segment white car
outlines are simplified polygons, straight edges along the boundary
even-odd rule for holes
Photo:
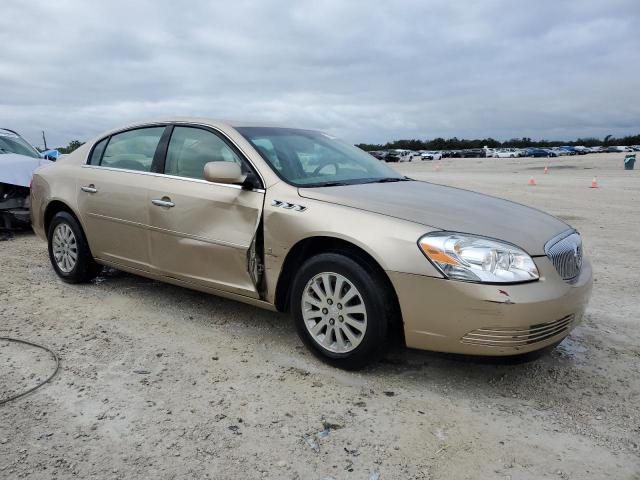
[[[565,149],[558,147],[554,147],[551,149],[556,155],[557,156],[567,156],[571,154],[571,152]]]
[[[0,229],[18,229],[28,227],[30,222],[29,213],[30,201],[29,197],[31,180],[33,171],[42,165],[51,164],[50,160],[42,158],[39,152],[15,131],[7,129],[0,128]]]
[[[496,152],[496,149],[493,149],[485,146],[483,148],[485,152],[485,156],[488,158],[494,157]]]
[[[423,150],[425,151],[420,151],[420,154],[418,158],[422,160],[440,160],[442,157],[442,152],[430,151]]]
[[[398,159],[397,161],[400,162],[411,162],[413,157],[413,152],[409,150],[401,149],[396,149],[392,152],[394,152]]]
[[[515,149],[500,149],[494,151],[494,155],[492,156],[499,158],[515,158],[520,156],[519,152],[515,151]]]

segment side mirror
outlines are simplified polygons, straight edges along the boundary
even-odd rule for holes
[[[246,175],[243,174],[239,165],[233,162],[219,161],[205,163],[204,170],[204,179],[210,182],[226,184],[241,184],[245,181]]]

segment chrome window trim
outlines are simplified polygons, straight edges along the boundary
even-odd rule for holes
[[[241,185],[217,183],[218,182],[210,182],[206,180],[163,174],[164,173],[149,172],[134,170],[110,167],[105,167],[97,165],[82,164],[81,168],[97,169],[118,172],[122,172],[134,174],[154,176],[190,182],[200,183],[249,191],[263,194],[267,191],[263,188],[257,189],[244,189]]]
[[[259,168],[252,162],[247,154],[238,144],[219,128],[211,125],[186,121],[168,121],[164,122],[156,122],[137,125],[131,125],[110,133],[100,138],[92,144],[90,149],[84,162],[83,167],[87,166],[92,167],[109,168],[113,170],[143,173],[148,173],[124,169],[119,169],[111,167],[105,167],[90,165],[89,161],[92,153],[97,144],[106,139],[118,134],[137,129],[158,127],[162,126],[166,127],[171,125],[178,126],[209,129],[214,131],[235,147],[243,156],[244,160],[248,162],[259,177],[263,186],[266,186],[266,182]],[[203,181],[210,184],[235,187],[233,185],[221,184],[198,179],[188,179],[195,181]],[[264,187],[259,189],[253,189],[250,191],[262,192],[266,192]],[[161,174],[156,174],[166,176],[172,178],[187,178]],[[147,172],[151,174],[156,172]]]
[[[246,152],[232,139],[224,132],[217,127],[211,126],[211,125],[195,123],[186,121],[176,121],[174,122],[170,122],[171,125],[177,126],[181,126],[202,127],[206,129],[210,129],[218,133],[226,140],[234,146],[243,156],[245,161],[247,161],[258,175],[263,185],[266,186],[266,183],[260,171],[256,166],[249,158]]]
[[[113,131],[103,137],[100,138],[92,144],[88,152],[85,160],[83,165],[92,165],[89,163],[94,150],[99,143],[105,140],[108,140],[105,146],[105,150],[113,136],[130,131],[141,129],[150,128],[163,127],[165,128],[171,124],[165,122],[154,122],[152,123],[136,125],[130,125],[122,128],[118,130]],[[104,155],[104,150],[100,158],[101,163]],[[153,159],[152,162],[153,165]]]

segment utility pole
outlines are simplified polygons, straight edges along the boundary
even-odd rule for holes
[[[45,134],[44,130],[43,132],[42,130],[42,134],[44,145],[44,149],[47,150],[48,150]]]

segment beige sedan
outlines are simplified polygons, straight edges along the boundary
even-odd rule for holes
[[[483,355],[511,355],[529,353],[560,342],[580,320],[591,292],[592,268],[582,254],[581,237],[573,228],[553,216],[509,201],[404,177],[368,154],[329,135],[311,130],[224,123],[203,119],[180,119],[132,125],[105,133],[54,164],[35,171],[31,192],[33,228],[47,242],[53,268],[65,282],[85,282],[98,275],[103,265],[274,310],[291,312],[301,339],[316,355],[341,368],[358,368],[376,359],[390,342],[391,333],[398,333],[408,347],[455,353]]]

